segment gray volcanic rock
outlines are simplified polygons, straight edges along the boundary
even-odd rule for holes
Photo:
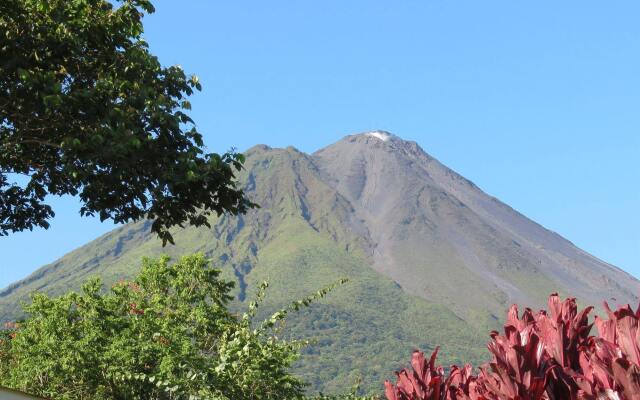
[[[414,142],[404,141],[386,132],[377,131],[347,137],[336,143],[314,153],[312,157],[336,190],[347,198],[353,206],[358,219],[366,228],[372,267],[400,284],[406,291],[429,300],[451,302],[462,316],[466,310],[481,307],[498,313],[511,303],[541,306],[549,293],[556,291],[574,296],[594,305],[612,297],[621,302],[637,302],[640,286],[638,281],[625,272],[584,252],[567,240],[532,221],[495,198],[488,195],[471,182],[448,168],[426,153]]]

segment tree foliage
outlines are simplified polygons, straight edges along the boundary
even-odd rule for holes
[[[219,270],[208,268],[203,255],[183,257],[179,262],[171,264],[166,257],[155,260],[144,259],[142,272],[131,282],[122,281],[112,286],[108,293],[102,294],[99,280],[88,281],[81,293],[69,293],[57,298],[35,293],[32,303],[26,307],[28,318],[0,332],[0,384],[38,395],[59,399],[294,399],[302,398],[304,384],[288,370],[306,342],[280,339],[276,335],[287,314],[307,305],[326,294],[332,287],[321,290],[278,311],[263,321],[254,321],[254,316],[267,288],[266,284],[261,285],[256,299],[242,316],[234,316],[226,309],[232,284],[219,279]]]
[[[152,228],[165,242],[173,240],[167,228],[187,222],[196,226],[207,225],[207,214],[224,212],[241,213],[252,205],[235,185],[234,173],[242,167],[243,157],[233,152],[222,155],[205,152],[202,137],[187,114],[191,104],[186,98],[201,87],[197,76],[187,77],[179,66],[163,68],[141,37],[143,14],[153,12],[154,8],[149,0],[121,0],[115,4],[105,0],[4,0],[0,2],[0,235],[41,226],[47,228],[54,211],[45,201],[46,195],[79,195],[82,202],[81,215],[92,215],[122,223],[147,217],[154,220]],[[26,183],[17,183],[16,174],[26,176]]]
[[[387,400],[561,400],[640,400],[640,308],[634,312],[628,304],[613,312],[605,302],[608,319],[594,317],[599,336],[590,336],[592,326],[587,317],[593,307],[587,307],[579,312],[574,298],[561,301],[558,295],[549,296],[548,312],[543,310],[536,313],[527,308],[520,317],[516,305],[509,310],[503,334],[492,332],[488,347],[493,357],[492,361],[480,367],[479,373],[474,373],[470,364],[462,368],[453,365],[448,372],[435,364],[437,349],[427,361],[423,353],[415,351],[412,358],[412,369],[403,369],[397,373],[397,383],[385,382]]]

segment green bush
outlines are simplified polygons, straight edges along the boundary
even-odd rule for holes
[[[329,291],[329,287],[276,312],[262,321],[253,321],[256,311],[264,296],[267,284],[261,284],[256,299],[240,317],[228,311],[229,292],[233,284],[220,279],[218,270],[209,268],[203,255],[192,255],[170,264],[167,257],[144,260],[141,272],[132,282],[120,281],[105,293],[99,280],[95,279],[85,284],[80,294],[72,292],[56,298],[35,293],[32,303],[25,307],[28,317],[0,332],[0,384],[41,396],[59,399],[295,399],[303,397],[304,383],[289,371],[305,341],[280,339],[277,334],[287,314],[309,304]]]

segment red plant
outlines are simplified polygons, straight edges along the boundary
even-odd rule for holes
[[[594,318],[600,337],[589,336],[592,326],[587,317],[593,308],[589,306],[578,313],[575,299],[571,298],[561,301],[557,294],[551,294],[548,303],[548,312],[541,310],[535,314],[527,308],[520,318],[516,305],[512,306],[508,312],[503,335],[493,331],[488,348],[492,355],[492,360],[479,368],[479,373],[473,374],[470,364],[462,368],[453,365],[447,375],[441,366],[435,366],[436,350],[427,363],[422,352],[414,351],[412,359],[412,370],[404,369],[398,372],[396,385],[385,381],[385,393],[388,400],[607,400],[640,400],[640,307],[634,312],[628,304],[614,312],[604,303],[609,319]]]
[[[426,361],[423,353],[418,351],[414,351],[411,362],[412,368],[412,372],[406,369],[396,372],[397,378],[397,382],[395,387],[388,381],[385,382],[386,390],[386,394],[389,400],[422,399],[440,399],[444,388],[444,369],[441,367],[435,367],[435,360],[439,349],[435,349],[428,362]]]

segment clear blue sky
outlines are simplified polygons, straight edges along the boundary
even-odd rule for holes
[[[235,145],[240,151],[260,142],[279,147],[290,145],[309,152],[336,141],[344,135],[379,128],[418,142],[425,150],[490,193],[593,254],[640,277],[640,31],[640,2],[552,1],[523,2],[505,1],[362,1],[348,0],[298,1],[161,1],[155,1],[157,13],[146,18],[146,39],[164,64],[178,64],[200,77],[205,89],[193,99],[193,116],[210,149],[221,152]],[[77,217],[78,202],[73,199],[53,200],[58,215],[49,231],[34,231],[0,238],[1,270],[0,287],[25,276],[38,267],[109,230],[112,225]]]

